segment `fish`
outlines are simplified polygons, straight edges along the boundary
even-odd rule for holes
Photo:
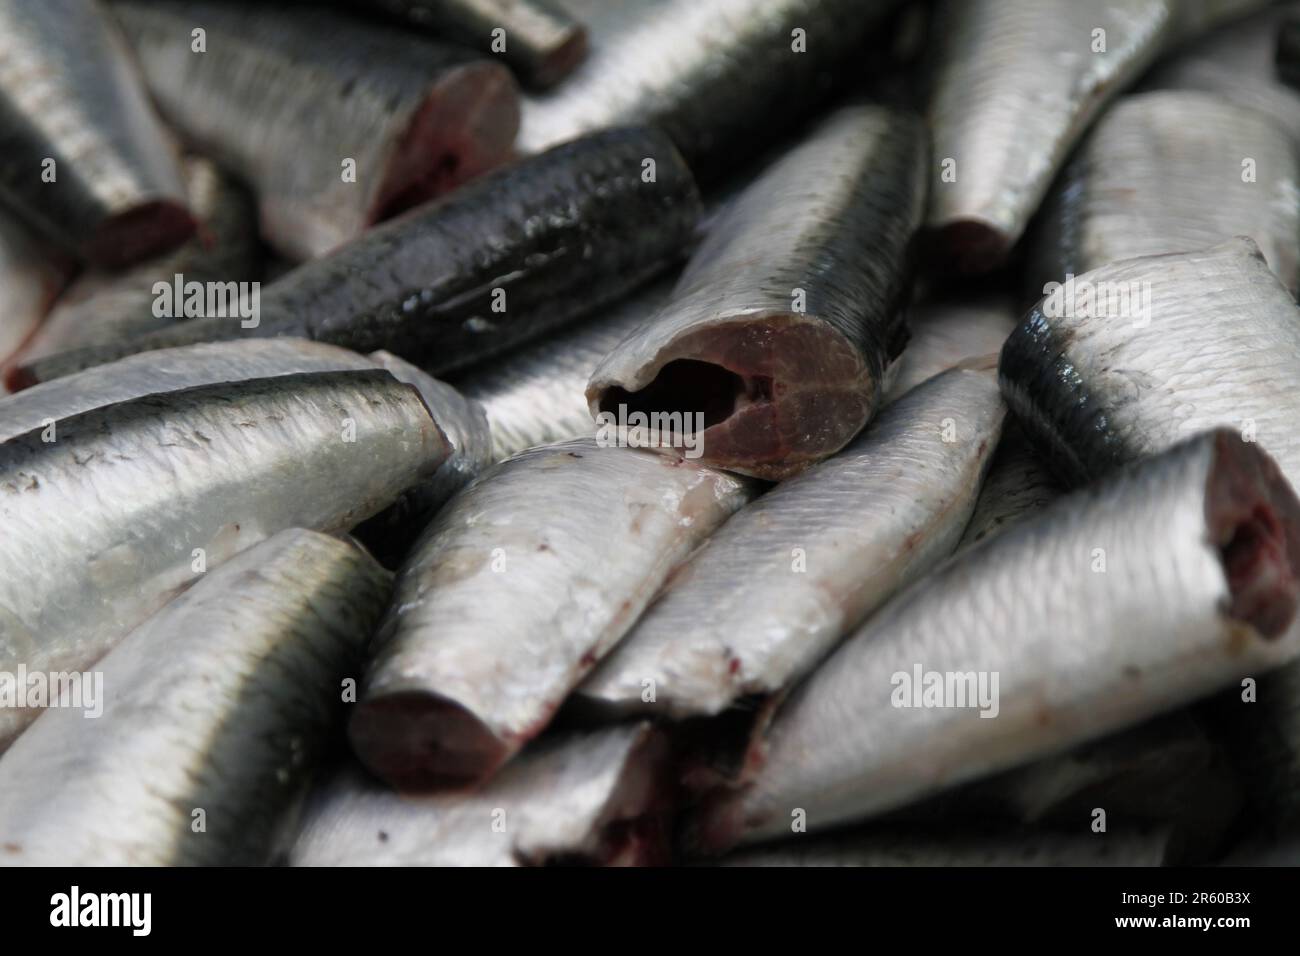
[[[821,835],[796,836],[761,847],[743,849],[715,861],[714,865],[732,867],[975,867],[1121,866],[1152,867],[1165,865],[1171,851],[1168,828],[1131,828],[1100,834],[1029,828],[982,827],[973,832],[969,829],[873,826]]]
[[[81,866],[257,865],[267,863],[290,834],[293,805],[301,798],[343,710],[341,684],[356,672],[368,635],[383,612],[392,578],[351,542],[301,529],[287,528],[211,571],[125,638],[96,665],[96,682],[102,693],[94,720],[67,690],[59,706],[48,709],[0,759],[0,865]]]
[[[1240,235],[1250,236],[1292,296],[1300,285],[1300,161],[1293,138],[1267,116],[1213,95],[1194,91],[1163,90],[1123,97],[1112,105],[1078,149],[1045,204],[1034,246],[1042,282],[1060,282],[1116,261],[1150,255],[1201,250]]]
[[[489,469],[441,510],[399,570],[392,606],[379,632],[348,730],[353,750],[368,770],[400,790],[425,791],[478,784],[490,777],[546,726],[568,693],[632,625],[674,566],[754,494],[753,482],[640,449],[603,446],[588,438],[530,449]]]
[[[482,404],[490,424],[493,460],[502,460],[533,446],[593,435],[596,429],[585,398],[586,384],[601,359],[666,301],[673,284],[669,279],[656,280],[595,317],[500,357],[463,371],[452,381],[469,398]]]
[[[321,256],[363,233],[368,227],[457,186],[507,160],[518,128],[518,94],[509,71],[501,64],[402,30],[348,19],[326,10],[184,0],[159,4],[120,0],[111,7],[135,47],[147,85],[161,112],[195,150],[211,156],[249,182],[257,193],[262,234],[275,250],[297,261]],[[194,51],[193,29],[205,30],[203,52]]]
[[[787,833],[796,818],[812,831],[894,809],[941,791],[1045,756],[1177,708],[1243,678],[1283,665],[1300,651],[1296,614],[1300,583],[1300,502],[1278,466],[1262,448],[1225,429],[1198,436],[1113,475],[1110,479],[1062,498],[1037,515],[956,556],[878,611],[784,701],[755,747],[748,783],[718,791],[692,816],[688,844],[710,852]]]
[[[934,376],[967,360],[998,353],[1019,317],[1008,298],[999,294],[973,297],[931,299],[910,313],[908,318],[910,338],[893,372],[893,377],[885,392],[885,403],[892,402]]]
[[[1161,826],[1169,832],[1177,849],[1169,861],[1182,865],[1206,863],[1221,855],[1226,837],[1235,829],[1244,805],[1240,776],[1231,765],[1225,749],[1196,714],[1184,709],[987,778],[899,810],[893,817],[926,827],[941,824],[962,826],[991,821],[1017,826],[1068,828],[1083,820],[1091,823],[1094,809],[1105,809],[1107,833],[1118,826]]]
[[[245,190],[208,161],[191,155],[183,162],[189,206],[199,223],[199,232],[186,243],[161,256],[145,260],[125,270],[88,270],[77,277],[58,299],[47,318],[22,353],[23,362],[75,348],[107,344],[186,319],[184,311],[171,302],[159,306],[159,282],[172,287],[178,274],[185,282],[242,282],[252,279],[258,254],[255,215],[252,200]]]
[[[47,382],[0,401],[0,441],[45,426],[67,416],[128,399],[202,385],[301,372],[362,370],[384,367],[399,380],[416,386],[450,446],[448,457],[431,478],[407,490],[390,506],[353,530],[386,564],[399,560],[436,508],[492,461],[490,428],[482,408],[453,389],[389,353],[377,352],[368,357],[334,346],[296,338],[204,343],[137,355]]]
[[[0,199],[80,260],[115,269],[175,247],[193,235],[197,224],[187,207],[178,154],[151,107],[127,45],[100,4],[91,0],[51,0],[34,5],[20,0],[0,1],[0,157]]]
[[[60,292],[72,275],[73,265],[64,254],[4,208],[0,208],[0,372],[10,364],[37,332]],[[584,401],[583,414],[587,415]]]
[[[759,150],[777,134],[802,119],[835,85],[835,77],[861,74],[863,44],[901,4],[896,0],[643,0],[639,2],[570,2],[562,4],[589,27],[590,53],[567,80],[549,93],[523,97],[518,149],[525,154],[537,152],[603,127],[645,123],[665,129],[700,178],[711,181],[731,172],[736,158]]]
[[[1215,747],[1203,728],[1185,710],[1155,718],[1140,725],[972,784],[948,795],[996,808],[995,812],[1027,824],[1058,822],[1082,809],[1082,801],[1104,789],[1109,797],[1100,803],[1095,799],[1089,802],[1117,813],[1115,797],[1160,802],[1174,793],[1185,798],[1186,792],[1178,786],[1215,759]],[[1133,807],[1124,806],[1122,813],[1134,813]]]
[[[545,0],[354,0],[356,7],[380,11],[432,31],[438,35],[488,54],[500,54],[530,87],[544,89],[555,85],[571,73],[587,54],[587,30],[561,4]]]
[[[592,375],[586,392],[593,417],[612,416],[621,422],[631,413],[685,413],[707,464],[764,479],[781,480],[841,449],[859,432],[881,404],[886,369],[901,351],[906,336],[902,306],[908,283],[908,249],[923,208],[925,132],[917,117],[884,107],[852,106],[839,110],[761,176],[726,211],[687,266],[668,304],[606,356]],[[675,441],[651,422],[648,440],[665,446]]]
[[[386,567],[399,563],[434,515],[453,495],[494,462],[492,432],[485,410],[477,401],[466,397],[451,385],[436,379],[391,353],[374,352],[369,358],[396,378],[417,388],[449,443],[450,454],[433,476],[409,489],[392,505],[355,529],[353,533]]]
[[[993,454],[1005,414],[991,360],[977,368],[954,368],[931,379],[888,408],[847,449],[784,482],[736,514],[691,556],[640,620],[574,693],[581,702],[602,713],[655,715],[674,720],[714,716],[746,699],[779,694],[811,670],[840,640],[901,587],[925,574],[954,549],[970,516],[982,475]]]
[[[538,741],[478,790],[415,796],[397,793],[370,778],[356,765],[342,767],[315,792],[305,808],[302,823],[287,856],[293,866],[520,866],[558,864],[631,865],[663,862],[667,853],[664,815],[668,807],[670,751],[662,734],[644,723],[546,737]]]
[[[1262,0],[1038,0],[945,0],[934,35],[942,39],[934,52],[928,114],[935,144],[925,245],[934,266],[974,275],[1000,267],[1024,231],[1068,155],[1094,119],[1119,92],[1133,84],[1162,53],[1217,24],[1264,5]]]
[[[395,355],[381,351],[370,354],[371,360],[389,371],[397,380],[416,386],[430,411],[435,411],[435,419],[450,443],[451,453],[430,482],[443,490],[437,496],[441,502],[468,483],[493,462],[490,425],[483,407],[476,401],[465,396],[452,386],[436,379]]]
[[[1058,476],[1068,485],[1091,481],[1123,463],[1166,449],[1186,437],[1219,425],[1239,430],[1244,438],[1260,441],[1294,483],[1300,481],[1300,440],[1293,425],[1300,413],[1293,384],[1300,372],[1300,325],[1296,304],[1249,237],[1237,237],[1202,251],[1142,257],[1106,265],[1085,273],[1039,300],[1008,339],[1000,358],[1000,381],[1010,409]]]
[[[448,457],[429,480],[405,491],[392,505],[354,530],[361,539],[376,537],[392,548],[390,539],[417,534],[427,520],[427,512],[437,507],[492,460],[489,426],[481,406],[391,354],[376,352],[368,358],[338,347],[307,340],[284,338],[205,343],[137,355],[38,385],[0,402],[0,441],[46,425],[62,417],[128,399],[195,386],[300,372],[361,370],[385,367],[399,380],[416,386],[450,446]]]
[[[326,344],[297,339],[281,339],[204,343],[137,355],[47,382],[0,400],[0,442],[43,428],[71,416],[117,403],[193,387],[304,372],[375,369],[376,362],[348,350]]]
[[[957,550],[962,550],[998,533],[1028,517],[1036,514],[1063,494],[1063,487],[1032,446],[1017,422],[1012,420],[1004,426],[1000,442]]]
[[[1280,23],[1289,10],[1297,9],[1295,3],[1269,6],[1264,11],[1213,31],[1158,63],[1138,87],[1145,90],[1170,89],[1197,90],[1213,94],[1241,107],[1265,113],[1294,138],[1300,140],[1300,95],[1279,80],[1274,61]]]
[[[1106,826],[1163,826],[1173,836],[1179,865],[1200,865],[1220,857],[1228,839],[1238,827],[1244,807],[1243,780],[1226,749],[1195,712],[1180,710],[1038,761],[972,785],[961,796],[988,807],[987,813],[1037,825],[1070,826],[1082,819],[1092,819],[1093,809],[1106,809]]]
[[[389,351],[435,375],[445,375],[554,331],[613,302],[674,264],[690,241],[701,210],[698,189],[682,158],[662,132],[648,129],[606,130],[479,178],[452,193],[375,228],[334,253],[303,264],[261,291],[255,327],[235,318],[195,318],[108,348],[76,350],[15,367],[7,383],[14,390],[134,353],[216,339],[289,336],[328,342],[360,352]]]
[[[380,368],[364,371],[300,373],[151,394],[72,415],[0,443],[0,643],[0,671],[12,673],[21,664],[30,672],[75,671],[91,666],[134,627],[211,568],[286,527],[342,533],[389,504],[403,491],[434,472],[448,454],[448,445],[417,392]],[[0,708],[0,750],[39,713],[34,708]]]

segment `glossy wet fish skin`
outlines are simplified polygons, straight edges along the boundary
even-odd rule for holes
[[[1289,569],[1290,598],[1273,591],[1259,604],[1248,599],[1274,567],[1246,566],[1264,578],[1230,582],[1226,568],[1246,560],[1231,554],[1233,537],[1249,526],[1254,507],[1273,509],[1282,540],[1264,542],[1259,553],[1300,554],[1300,504],[1276,466],[1258,447],[1222,430],[1201,436],[1097,486],[1061,500],[1041,515],[954,558],[878,612],[785,702],[761,747],[761,765],[750,787],[718,796],[693,823],[694,840],[708,850],[789,833],[792,809],[804,809],[809,831],[880,813],[942,789],[1020,764],[1142,720],[1290,660],[1300,648],[1300,629],[1294,621],[1296,570]],[[897,675],[918,667],[937,673],[1000,673],[997,717],[983,719],[975,709],[893,706]],[[1108,571],[1095,573],[1096,548],[1104,551]],[[1026,580],[1053,583],[1028,590]]]
[[[266,863],[341,714],[341,681],[355,675],[366,640],[382,613],[392,578],[350,542],[295,528],[283,531],[212,571],[131,634],[96,666],[103,682],[102,715],[88,721],[78,708],[48,709],[0,760],[0,865],[254,865]],[[193,830],[193,809],[203,808],[204,830]]]
[[[488,471],[440,512],[400,570],[392,607],[378,638],[349,730],[354,750],[370,770],[401,789],[426,790],[485,780],[543,728],[569,692],[635,621],[674,566],[755,493],[751,482],[644,450],[602,446],[590,438],[530,449]]]
[[[206,343],[132,356],[42,384],[0,400],[0,442],[42,428],[52,422],[96,408],[169,391],[293,373],[374,369],[375,362],[348,350],[306,340],[285,338],[281,339]]]
[[[502,460],[529,447],[591,435],[597,430],[585,398],[585,387],[596,366],[620,341],[650,317],[668,297],[673,283],[667,279],[652,283],[586,321],[500,357],[464,371],[453,382],[468,397],[482,404],[490,423],[494,460]]]
[[[297,866],[507,866],[588,863],[624,865],[659,861],[660,852],[652,828],[635,828],[638,822],[664,809],[668,754],[660,734],[645,723],[623,725],[590,733],[553,736],[536,742],[480,790],[417,797],[397,794],[350,765],[330,778],[309,802],[288,862]],[[492,829],[504,812],[505,834]]]
[[[253,279],[259,253],[254,206],[248,193],[209,161],[191,156],[183,162],[189,205],[199,224],[196,236],[167,254],[138,263],[125,271],[90,270],[79,275],[59,299],[39,331],[21,357],[25,361],[71,349],[109,344],[186,319],[184,315],[156,316],[154,283],[163,282],[172,287],[178,274],[187,282],[241,282]]]
[[[1067,274],[1078,276],[1115,261],[1149,255],[1205,249],[1237,236],[1251,236],[1282,283],[1294,294],[1300,285],[1300,158],[1290,135],[1265,115],[1208,94],[1191,91],[1158,91],[1121,98],[1102,116],[1066,168],[1045,207],[1034,249],[1040,283],[1063,281]]]
[[[892,402],[928,379],[963,362],[999,352],[1019,317],[1009,299],[998,294],[972,299],[936,300],[923,303],[909,314],[908,321],[910,336],[885,393],[885,403]]]
[[[493,456],[493,437],[486,413],[479,403],[465,396],[453,386],[436,379],[391,353],[377,351],[368,358],[400,380],[417,388],[449,443],[451,453],[433,476],[409,489],[392,505],[357,528],[355,534],[387,567],[399,564],[434,515],[451,497],[496,460]]]
[[[1127,309],[1121,296],[1102,304],[1098,294],[1094,317],[1080,304],[1071,309],[1065,295],[1058,304],[1047,297],[1031,310],[1006,343],[1000,361],[1000,376],[1007,403],[1052,467],[1069,484],[1097,478],[1119,465],[1160,451],[1201,430],[1217,426],[1249,430],[1294,481],[1300,474],[1300,445],[1293,424],[1300,412],[1293,384],[1300,371],[1300,328],[1295,301],[1272,273],[1251,239],[1237,238],[1200,252],[1146,257],[1103,266],[1077,278],[1097,290],[1132,291]],[[1144,319],[1139,304],[1149,292],[1149,315]]]
[[[809,104],[826,93],[826,75],[860,73],[863,40],[900,4],[892,0],[661,0],[637,3],[563,3],[589,27],[591,52],[571,77],[546,96],[525,97],[519,141],[521,151],[535,152],[606,126],[648,122],[665,129],[703,180],[727,173],[735,157],[761,146],[776,130],[808,115]],[[794,52],[793,30],[805,30],[806,52]]]
[[[417,388],[450,443],[451,455],[439,470],[433,481],[447,490],[441,495],[444,500],[475,477],[492,462],[490,426],[482,406],[449,384],[436,379],[395,355],[381,351],[369,356],[371,360],[388,371],[396,378]]]
[[[134,626],[201,576],[198,566],[212,567],[287,526],[343,532],[392,502],[403,490],[432,473],[447,455],[447,443],[415,390],[378,369],[367,371],[304,373],[150,395],[74,415],[0,444],[0,515],[7,533],[0,540],[0,669],[11,672],[21,663],[30,671],[75,670],[90,666]],[[0,710],[0,747],[37,714],[24,709]]]
[[[512,78],[501,64],[403,30],[351,20],[320,8],[277,9],[276,5],[179,0],[162,5],[118,0],[112,9],[134,44],[147,84],[163,115],[199,150],[240,174],[258,193],[262,231],[272,246],[289,258],[301,260],[322,255],[362,233],[369,225],[461,183],[506,160],[518,126],[518,101]],[[195,54],[190,33],[196,23],[206,31],[206,52]],[[346,159],[355,163],[351,181],[343,174]]]
[[[371,9],[376,7],[389,14],[485,53],[500,53],[531,87],[540,89],[552,86],[562,80],[581,62],[587,51],[587,36],[585,26],[569,14],[562,4],[546,0],[374,0],[363,0],[356,6]],[[493,50],[498,30],[503,31],[504,50]]]
[[[746,697],[779,694],[813,668],[836,644],[901,587],[918,578],[953,551],[966,523],[1006,415],[990,362],[981,369],[954,369],[934,378],[891,406],[850,447],[775,488],[735,515],[694,553],[629,633],[576,692],[579,699],[602,710],[681,719],[715,715]],[[654,701],[644,700],[645,680],[654,681]]]
[[[1198,90],[1216,95],[1243,107],[1260,111],[1270,116],[1295,138],[1300,139],[1300,95],[1280,82],[1273,59],[1281,20],[1297,6],[1293,3],[1275,5],[1241,21],[1217,29],[1158,64],[1144,79],[1141,88]]]
[[[385,563],[397,563],[438,506],[492,461],[491,430],[481,406],[387,352],[365,357],[338,347],[302,339],[283,338],[208,343],[137,355],[38,385],[0,402],[0,442],[73,414],[147,395],[204,385],[300,372],[362,370],[380,367],[388,370],[400,381],[415,385],[449,443],[449,455],[433,476],[402,493],[397,501],[356,529],[356,533]]]
[[[959,551],[1038,513],[1062,495],[1064,489],[1031,445],[1018,424],[1012,420],[1005,428],[959,546]]]
[[[715,862],[719,866],[802,867],[878,867],[1135,866],[1152,867],[1164,865],[1169,852],[1170,835],[1166,829],[1127,829],[1101,834],[1081,834],[1029,828],[1016,829],[985,827],[974,832],[910,827],[878,827],[843,831],[821,836],[797,836],[764,846],[738,851]]]
[[[704,462],[756,477],[780,480],[844,447],[879,407],[886,367],[903,347],[901,303],[909,280],[909,243],[923,209],[925,133],[919,119],[882,107],[852,106],[836,112],[749,187],[726,211],[688,265],[669,303],[610,353],[593,374],[586,391],[593,415],[644,405],[655,411],[706,413],[701,434]],[[676,382],[664,368],[674,362],[693,363],[693,374],[707,383]],[[720,394],[732,407],[717,403]]]
[[[71,274],[71,263],[49,243],[6,209],[0,208],[0,372],[8,365],[37,331]],[[5,393],[0,384],[0,395]]]
[[[51,0],[37,4],[8,0],[0,4],[0,172],[0,197],[77,256],[100,265],[122,266],[178,245],[194,232],[195,224],[188,211],[177,156],[149,103],[125,43],[100,5],[89,0]],[[47,158],[54,160],[54,181],[45,180]]]
[[[445,197],[380,226],[330,256],[303,265],[262,290],[260,325],[248,330],[232,319],[198,319],[130,341],[115,349],[81,350],[35,362],[19,369],[18,384],[45,380],[131,353],[213,339],[286,335],[330,342],[361,352],[389,350],[435,375],[443,375],[549,333],[614,301],[675,263],[690,241],[700,210],[697,188],[681,157],[663,134],[646,128],[604,131],[478,179]],[[655,160],[655,182],[642,182],[644,160]],[[496,288],[505,292],[505,312],[493,310]]]
[[[929,112],[934,138],[934,157],[927,224],[939,263],[966,273],[986,272],[1000,264],[1021,235],[1068,154],[1105,102],[1140,76],[1180,28],[1178,0],[1124,0],[1104,3],[1075,0],[1031,0],[1012,4],[998,0],[950,0],[942,7]],[[1105,30],[1106,52],[1093,52],[1094,31]]]

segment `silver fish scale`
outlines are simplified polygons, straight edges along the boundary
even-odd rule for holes
[[[1115,465],[1166,449],[1178,441],[1217,425],[1241,431],[1251,424],[1257,441],[1274,456],[1293,483],[1300,483],[1300,437],[1294,425],[1300,415],[1295,383],[1300,374],[1300,318],[1295,301],[1272,273],[1251,239],[1237,238],[1204,251],[1133,259],[1104,266],[1079,277],[1108,295],[1096,297],[1096,316],[1076,313],[1047,317],[1040,302],[1006,343],[1000,363],[1004,394],[1033,439],[1054,450],[1059,465],[1076,480],[1100,475]],[[1129,315],[1114,314],[1108,290],[1149,290],[1149,319],[1144,326],[1130,299]]]
[[[75,670],[91,665],[135,625],[196,579],[193,550],[203,548],[208,568],[287,526],[343,532],[391,502],[401,491],[433,471],[446,455],[446,443],[414,389],[379,370],[287,376],[211,386],[139,398],[56,422],[56,441],[46,444],[35,431],[0,444],[0,638],[0,669],[12,672],[22,662],[30,671]],[[0,710],[0,746],[35,715],[24,709]],[[355,441],[344,441],[345,418],[355,422]]]
[[[201,234],[163,256],[152,258],[123,271],[92,270],[82,274],[67,288],[23,356],[25,361],[67,349],[102,345],[185,319],[183,315],[164,317],[154,316],[155,283],[161,281],[171,286],[177,273],[187,282],[223,282],[251,280],[257,251],[256,217],[252,201],[246,191],[205,159],[190,157],[183,164],[190,208],[200,224]]]
[[[279,533],[214,570],[130,635],[96,666],[103,676],[103,714],[91,720],[72,707],[47,710],[0,761],[0,865],[249,865],[269,862],[285,812],[304,787],[340,707],[339,682],[351,676],[387,597],[390,578],[372,559],[348,542],[293,528]],[[193,831],[195,809],[203,810],[204,831]]]
[[[499,359],[469,370],[456,383],[468,397],[482,403],[491,426],[494,459],[501,460],[532,446],[590,435],[597,429],[585,397],[586,384],[600,360],[649,317],[661,305],[671,289],[671,283],[657,282],[607,310],[608,314],[522,348]]]
[[[900,259],[918,220],[923,192],[909,187],[910,176],[901,167],[919,167],[917,152],[924,152],[924,136],[912,118],[883,108],[864,107],[843,109],[761,175],[727,210],[688,264],[665,311],[679,315],[670,328],[678,335],[713,316],[740,323],[766,311],[790,312],[795,288],[807,291],[807,313],[822,318],[864,351],[877,376],[883,374],[882,352],[901,283]],[[851,241],[869,229],[878,256],[863,257],[861,247]],[[645,336],[658,327],[648,325]]]
[[[1275,5],[1241,22],[1217,30],[1157,65],[1143,80],[1142,88],[1197,90],[1213,94],[1243,107],[1260,111],[1271,117],[1294,138],[1300,139],[1300,94],[1279,81],[1274,61],[1280,20],[1300,9],[1294,2]]]
[[[431,376],[397,356],[380,350],[371,354],[370,359],[390,372],[398,380],[416,386],[450,445],[451,453],[432,480],[419,486],[429,499],[440,504],[475,477],[492,461],[492,435],[489,422],[482,406],[450,385]]]
[[[1103,104],[1140,75],[1162,48],[1175,25],[1175,4],[1169,0],[949,0],[945,7],[934,94],[929,107],[935,162],[930,191],[929,227],[936,229],[963,222],[977,222],[997,235],[1002,255],[1020,236],[1069,151]],[[1092,53],[1093,30],[1105,29],[1106,52]],[[945,161],[956,160],[955,181],[943,182]],[[993,263],[973,262],[973,272]]]
[[[964,549],[1038,512],[1061,495],[1062,487],[1049,471],[1039,454],[1032,448],[1019,427],[1012,425],[1005,430],[959,547]]]
[[[0,443],[78,413],[153,394],[206,385],[293,373],[374,369],[376,363],[351,351],[323,343],[291,338],[277,338],[251,341],[214,342],[143,353],[37,385],[0,400]]]
[[[178,158],[148,102],[125,43],[99,5],[78,0],[47,0],[34,4],[20,0],[0,1],[0,130],[0,192],[34,221],[81,252],[107,218],[148,202],[165,199],[183,207],[185,195]],[[39,164],[48,157],[56,160],[57,180],[42,185],[38,177]]]
[[[1007,337],[1014,328],[1019,317],[1010,300],[995,296],[986,300],[929,302],[914,310],[909,316],[910,337],[885,394],[885,402],[892,402],[923,382],[963,361],[999,352]]]
[[[580,61],[585,45],[585,20],[575,21],[564,9],[565,5],[543,0],[354,0],[355,6],[372,9],[378,7],[390,14],[427,28],[448,39],[490,53],[500,52],[523,77],[538,87],[549,86],[561,79]],[[507,41],[503,51],[492,50],[497,29],[502,30]]]
[[[868,816],[939,790],[1052,752],[1186,703],[1234,679],[1282,664],[1300,650],[1300,627],[1272,642],[1222,614],[1229,595],[1224,569],[1208,538],[1205,498],[1218,435],[1206,435],[1121,474],[1115,480],[1061,500],[1033,521],[1025,522],[949,561],[877,613],[793,694],[774,719],[764,745],[765,761],[751,788],[716,802],[701,824],[717,838],[753,840],[789,832],[792,808],[805,809],[809,830]],[[997,719],[981,719],[975,709],[892,706],[893,675],[919,666],[933,672],[999,672],[1000,710]],[[1106,572],[1094,573],[1095,549],[1104,549]]]
[[[900,587],[919,576],[952,551],[970,515],[983,472],[996,445],[1005,412],[991,370],[956,370],[939,375],[889,408],[860,438],[838,455],[785,482],[734,516],[694,554],[629,634],[577,691],[580,697],[619,709],[679,718],[718,713],[744,695],[777,693],[812,668],[843,635]],[[654,680],[656,700],[643,702],[644,680]],[[952,424],[954,441],[944,441],[945,422]],[[795,573],[800,557],[805,569]]]
[[[1067,274],[1079,275],[1120,259],[1205,249],[1239,235],[1253,238],[1276,275],[1294,295],[1300,279],[1300,163],[1292,137],[1267,116],[1214,96],[1197,92],[1163,91],[1122,98],[1105,114],[1071,161],[1057,190],[1044,211],[1044,235],[1035,247],[1046,254],[1040,273],[1043,281],[1060,280]],[[1252,160],[1254,177],[1248,179],[1242,162]]]
[[[360,706],[410,693],[456,703],[511,753],[538,731],[593,662],[603,656],[636,619],[672,568],[755,492],[748,481],[651,452],[600,446],[592,438],[530,449],[489,470],[441,511],[399,573],[393,605],[377,643]]]
[[[867,30],[898,5],[894,0],[669,0],[601,5],[599,12],[582,0],[571,7],[581,21],[590,12],[591,52],[570,78],[547,96],[525,97],[519,141],[521,151],[539,151],[599,128],[649,121],[665,129],[695,168],[714,164],[726,150],[754,139],[754,129],[782,120],[789,106],[795,116],[806,114],[805,96],[815,92],[818,75],[837,59],[853,54]],[[792,29],[805,29],[809,51],[796,54],[792,49]]]
[[[297,260],[319,256],[359,234],[371,221],[388,166],[397,144],[435,85],[471,82],[477,88],[512,89],[505,67],[476,57],[471,52],[387,28],[349,21],[320,10],[285,11],[268,4],[225,6],[219,3],[171,2],[161,5],[123,1],[112,6],[135,46],[150,89],[164,115],[194,143],[257,186],[264,234],[284,254]],[[207,33],[207,52],[197,56],[191,49],[191,30],[200,22]],[[340,162],[347,157],[356,161],[356,182],[343,180]],[[503,126],[512,134],[517,120],[507,110]],[[483,122],[479,131],[486,134],[494,126]]]
[[[912,116],[888,109],[868,106],[841,108],[770,168],[728,207],[688,265],[669,301],[639,329],[628,336],[596,368],[586,391],[594,413],[609,389],[642,390],[673,360],[700,360],[724,366],[737,354],[753,351],[763,354],[775,381],[773,407],[793,406],[801,392],[838,391],[845,394],[834,421],[801,422],[794,413],[781,425],[799,433],[779,463],[718,449],[716,434],[729,423],[710,426],[703,435],[706,460],[743,473],[779,479],[843,446],[866,423],[879,401],[885,369],[902,320],[899,309],[905,284],[906,249],[923,210],[922,165],[916,159],[925,149],[923,125]],[[820,349],[778,348],[774,335],[788,329],[818,333]],[[796,310],[795,293],[805,290],[805,309]],[[753,438],[736,445],[753,446]]]
[[[630,724],[581,735],[551,737],[528,749],[486,786],[474,792],[420,797],[399,794],[350,767],[332,776],[310,800],[288,861],[296,866],[511,866],[577,857],[600,861],[603,827],[639,815],[654,788],[653,778],[665,769],[649,751],[654,736],[648,724]],[[493,829],[499,819],[505,830]]]

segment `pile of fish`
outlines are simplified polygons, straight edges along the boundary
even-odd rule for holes
[[[1300,4],[1245,0],[343,0],[0,0],[0,865],[1123,865],[1300,863]]]

